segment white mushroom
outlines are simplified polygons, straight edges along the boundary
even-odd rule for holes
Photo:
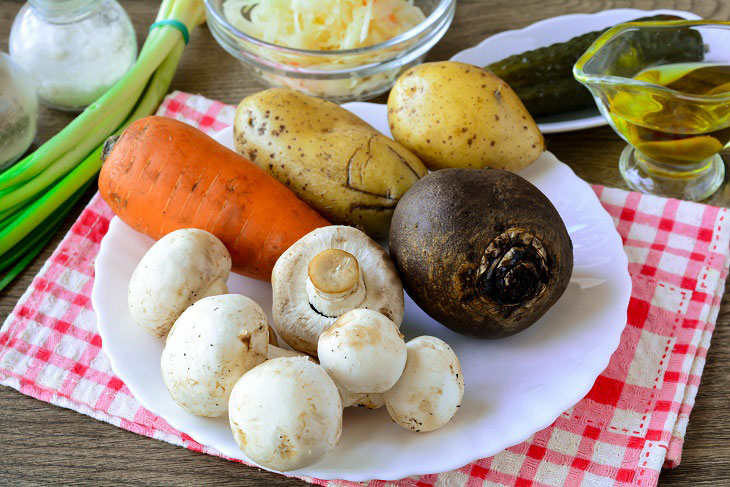
[[[352,393],[383,393],[392,387],[398,380],[405,366],[407,353],[405,343],[396,325],[387,317],[377,311],[366,309],[356,309],[344,313],[325,331],[319,337],[317,353],[320,363],[337,384]]]
[[[385,250],[363,232],[349,226],[330,226],[317,229],[304,236],[287,250],[277,261],[272,273],[274,326],[282,339],[294,349],[316,356],[318,337],[335,322],[339,316],[352,309],[365,308],[381,312],[399,327],[404,311],[404,297],[402,285],[396,270]]]
[[[161,337],[167,334],[175,321],[190,305],[202,298],[227,292],[227,281],[231,267],[231,256],[220,240],[210,233],[203,230],[190,228],[178,230],[165,235],[150,248],[138,264],[130,280],[128,291],[128,305],[133,320],[146,331],[155,336]]]
[[[322,367],[302,356],[269,360],[247,372],[236,383],[229,401],[229,419],[236,443],[250,460],[263,467],[279,471],[294,470],[314,463],[335,447],[340,438],[342,423],[342,404],[335,384]]]
[[[453,417],[462,400],[464,388],[463,378],[458,358],[450,347],[440,339],[428,336],[422,336],[407,342],[407,361],[403,373],[395,386],[384,394],[387,409],[392,419],[402,427],[417,432],[427,432],[441,427]]]
[[[243,295],[227,294],[204,298],[191,306],[179,317],[170,331],[161,358],[161,367],[164,382],[174,401],[187,412],[203,416],[216,417],[226,412],[229,396],[234,385],[240,376],[265,360],[272,357],[300,355],[296,352],[284,350],[269,344],[269,330],[265,314],[258,304]]]

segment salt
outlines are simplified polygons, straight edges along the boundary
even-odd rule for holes
[[[0,52],[0,170],[17,160],[28,148],[32,142],[37,130],[37,122],[38,104],[32,83],[24,73],[12,61],[6,54]]]
[[[81,109],[97,99],[120,79],[135,61],[137,52],[136,38],[130,20],[120,5],[114,0],[77,0],[76,16],[69,22],[67,18],[59,19],[57,10],[49,12],[45,7],[47,2],[30,0],[31,5],[25,4],[16,18],[11,31],[10,42],[11,56],[35,81],[39,98],[42,102],[57,108],[75,110]]]

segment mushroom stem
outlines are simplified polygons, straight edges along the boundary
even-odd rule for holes
[[[199,294],[198,298],[201,299],[204,297],[206,297],[227,294],[228,290],[227,286],[226,279],[220,278],[214,281],[210,286]]]
[[[327,249],[314,256],[308,265],[308,278],[306,284],[306,289],[310,304],[318,313],[328,317],[337,317],[344,312],[357,307],[364,301],[366,294],[362,273],[357,260],[352,254],[340,249]]]
[[[341,249],[328,249],[319,253],[312,258],[308,266],[308,277],[314,288],[321,294],[335,299],[351,293],[358,285],[360,272],[358,260],[351,254]]]
[[[349,391],[335,382],[341,399],[343,408],[350,407],[363,407],[369,409],[377,409],[385,405],[383,393],[353,393]]]
[[[343,408],[348,407],[354,406],[359,400],[365,396],[365,394],[352,393],[343,387],[335,383],[339,393],[341,400]]]
[[[268,337],[268,343],[273,346],[278,347],[279,343],[278,342],[277,336],[274,330],[271,326],[272,325],[268,325],[268,329],[269,333]]]
[[[285,357],[299,357],[301,356],[308,357],[307,355],[302,353],[291,350],[284,349],[279,347],[275,346],[269,344],[267,348],[266,359],[271,359]]]

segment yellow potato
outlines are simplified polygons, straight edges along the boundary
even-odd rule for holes
[[[386,235],[394,209],[399,199],[427,170],[418,158],[400,144],[384,136],[358,117],[333,103],[286,89],[268,89],[245,98],[238,106],[234,122],[234,136],[236,151],[266,170],[331,222],[355,226],[376,237]]]
[[[513,90],[502,80],[489,72],[468,64],[453,62],[425,63],[409,69],[397,81],[388,97],[388,118],[393,137],[416,154],[430,169],[453,168],[497,168],[516,172],[533,162],[544,150],[544,139],[533,119]]]

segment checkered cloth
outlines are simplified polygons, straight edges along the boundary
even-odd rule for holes
[[[587,397],[525,442],[451,472],[409,478],[394,482],[371,481],[371,486],[557,486],[656,485],[661,466],[674,467],[680,462],[683,439],[701,376],[728,270],[730,225],[728,209],[637,194],[596,186],[595,190],[606,210],[611,214],[625,245],[633,287],[626,326],[619,348]],[[96,194],[0,328],[0,383],[44,401],[70,408],[137,433],[212,454],[217,452],[201,445],[140,406],[120,379],[115,377],[102,350],[90,298],[94,273],[94,260],[113,213]],[[234,107],[177,91],[160,106],[159,113],[182,120],[211,133],[231,124]],[[312,483],[330,486],[357,485],[350,482],[304,479]]]

